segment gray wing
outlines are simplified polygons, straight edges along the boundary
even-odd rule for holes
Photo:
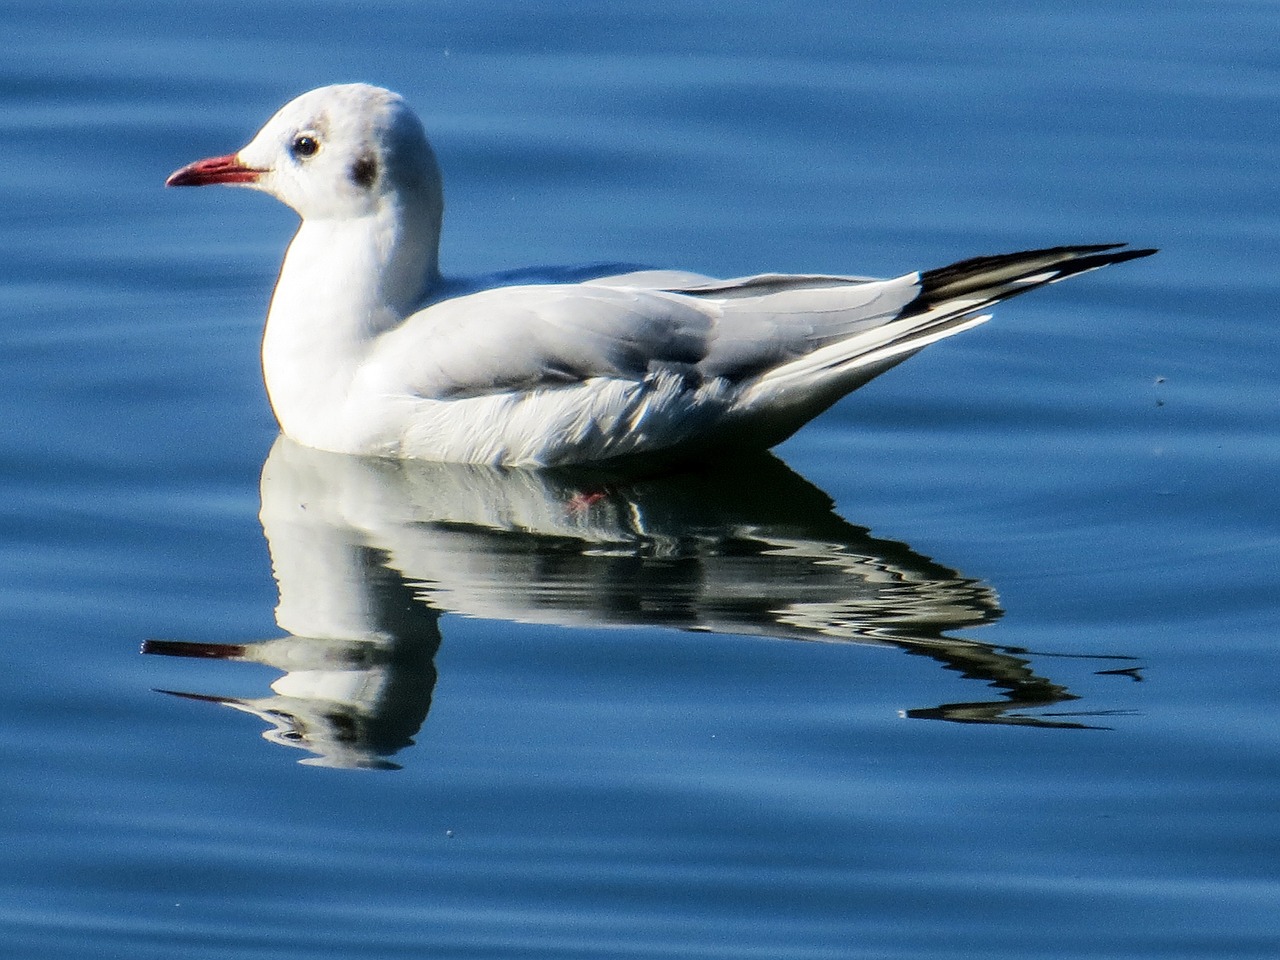
[[[408,391],[423,398],[450,399],[571,384],[595,377],[641,379],[660,368],[692,369],[705,357],[714,322],[712,314],[680,299],[651,292],[565,284],[505,287],[438,302],[413,315],[377,343],[378,361],[401,372],[386,381],[403,383]]]
[[[395,379],[416,396],[446,399],[569,384],[599,376],[639,380],[658,372],[675,372],[696,382],[716,377],[739,383],[827,345],[890,321],[920,292],[916,273],[891,281],[870,281],[859,278],[767,275],[724,281],[665,271],[647,271],[579,283],[501,287],[437,302],[412,316],[378,342],[376,363],[400,371]]]

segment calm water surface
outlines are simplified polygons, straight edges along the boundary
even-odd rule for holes
[[[1280,835],[1277,637],[1280,233],[1278,8],[1268,3],[1089,2],[1034,12],[1012,3],[554,5],[402,3],[9,3],[0,84],[0,465],[0,624],[0,949],[12,958],[771,958],[1274,957],[1280,954]],[[640,480],[367,463],[278,443],[258,374],[257,337],[293,214],[247,191],[162,191],[165,174],[192,159],[237,149],[281,102],[312,86],[357,78],[397,88],[421,109],[447,174],[446,269],[461,273],[532,264],[625,260],[732,275],[764,270],[893,274],[970,255],[1065,242],[1129,240],[1164,252],[1006,305],[992,323],[927,352],[851,397],[776,452],[700,474]]]

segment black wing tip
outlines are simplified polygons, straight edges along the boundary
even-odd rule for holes
[[[1121,247],[1127,247],[1127,244],[1116,245],[1116,251],[1115,256],[1121,257],[1121,261],[1137,259],[1150,256],[1160,252],[1160,248],[1144,248],[1118,249]]]
[[[1126,243],[1068,245],[1026,250],[1013,253],[973,257],[919,273],[920,291],[917,303],[927,306],[953,297],[986,290],[997,294],[990,301],[995,302],[1048,283],[1101,267],[1149,256],[1157,252],[1155,248],[1130,249]],[[1034,277],[1042,279],[1019,288],[1008,286],[1011,281],[1025,280]]]
[[[1075,251],[1082,254],[1098,254],[1110,258],[1117,258],[1121,261],[1125,261],[1150,256],[1159,252],[1159,248],[1130,248],[1129,243],[1110,243],[1104,244],[1060,248],[1066,251]]]
[[[1053,247],[1028,249],[1005,254],[983,255],[964,259],[939,268],[923,271],[921,277],[978,273],[1001,266],[1040,259],[1057,260],[1064,264],[1081,260],[1094,260],[1104,263],[1121,262],[1151,255],[1158,252],[1158,248],[1127,249],[1130,245],[1122,243],[1062,245]]]
[[[1140,248],[1128,249],[1126,244],[1107,244],[1088,247],[1064,248],[1073,251],[1077,254],[1055,268],[1059,279],[1102,267],[1147,257],[1159,252],[1158,248]]]
[[[1124,249],[1130,247],[1129,242],[1109,242],[1111,243],[1062,245],[1047,248],[1031,249],[1010,254],[978,259],[1004,259],[1008,257],[1019,257],[1061,255],[1065,257],[1110,253],[1109,255],[1124,256],[1126,259],[1150,255],[1159,252],[1159,248],[1142,248]]]

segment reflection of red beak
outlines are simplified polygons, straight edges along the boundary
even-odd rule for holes
[[[249,167],[241,163],[235,154],[200,160],[185,166],[171,174],[166,181],[166,186],[199,186],[213,184],[243,184],[255,182],[264,171]]]

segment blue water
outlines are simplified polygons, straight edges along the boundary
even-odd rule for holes
[[[1280,354],[1279,7],[1262,2],[891,3],[429,4],[408,3],[8,3],[0,81],[0,631],[0,953],[13,958],[954,958],[1269,958],[1280,955],[1279,648]],[[163,191],[164,176],[192,159],[237,149],[281,103],[307,88],[353,79],[397,88],[422,112],[446,173],[446,271],[621,260],[734,275],[763,270],[889,275],[969,256],[1067,242],[1132,241],[1163,252],[1004,305],[992,323],[929,350],[847,399],[776,452],[704,475],[604,484],[580,477],[368,465],[279,444],[258,371],[257,337],[293,214],[244,190]]]

